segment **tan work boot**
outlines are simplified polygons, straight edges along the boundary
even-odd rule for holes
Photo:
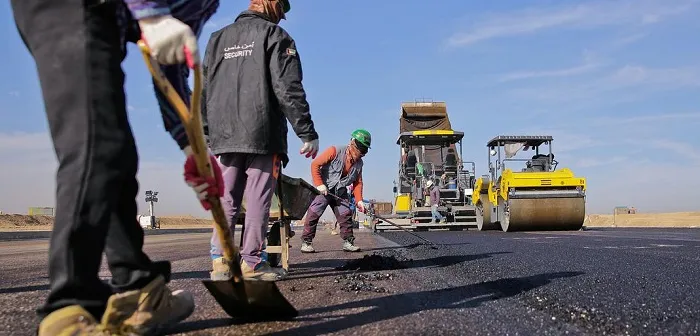
[[[210,274],[210,279],[214,281],[225,281],[229,280],[233,277],[233,273],[231,271],[229,261],[223,257],[220,257],[212,260],[212,267],[213,271]]]
[[[79,305],[72,305],[57,310],[46,316],[40,323],[38,334],[40,336],[112,336],[109,332],[99,324],[93,316]]]
[[[141,289],[112,295],[108,301],[107,308],[103,317],[102,324],[113,332],[122,335],[146,335],[155,333],[176,324],[190,316],[194,310],[194,300],[191,294],[182,290],[172,291],[167,287],[163,276],[159,276]]]
[[[268,262],[262,262],[257,265],[254,270],[246,261],[241,261],[241,269],[244,279],[248,279],[268,281],[276,281],[281,280],[286,277],[286,272],[281,268],[274,268],[270,266]]]

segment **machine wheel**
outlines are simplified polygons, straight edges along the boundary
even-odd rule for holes
[[[585,217],[585,202],[584,198],[540,198],[538,199],[525,199],[509,200],[506,204],[503,219],[501,223],[501,227],[504,232],[523,231],[541,231],[580,230],[583,224]]]
[[[477,206],[478,210],[482,213],[483,218],[481,222],[477,222],[477,229],[480,231],[493,230],[497,230],[499,227],[498,223],[491,223],[491,214],[493,210],[493,205],[488,201],[484,202],[479,200],[479,205]]]

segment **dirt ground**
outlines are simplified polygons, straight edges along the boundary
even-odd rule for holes
[[[51,230],[53,222],[53,217],[45,216],[35,216],[15,214],[4,214],[0,216],[0,231],[44,231]],[[189,216],[181,216],[177,217],[159,217],[161,224],[161,228],[165,229],[190,228],[210,228],[214,225],[211,220]]]
[[[587,215],[584,225],[590,227],[681,227],[700,227],[700,212],[676,212],[674,213],[648,213],[626,214],[621,214],[613,216],[612,214],[595,214]]]
[[[694,227],[700,227],[700,212],[677,212],[675,213],[648,213],[626,214],[613,216],[612,214],[593,214],[587,215],[585,220],[584,225],[588,227]],[[0,231],[42,231],[51,230],[53,222],[53,217],[45,216],[34,216],[15,214],[4,214],[0,216]],[[176,217],[159,217],[161,224],[161,228],[173,229],[198,228],[210,228],[213,224],[211,220],[189,216],[180,216]]]

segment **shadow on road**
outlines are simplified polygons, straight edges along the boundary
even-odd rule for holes
[[[26,286],[10,288],[0,288],[0,294],[9,294],[20,293],[36,291],[47,290],[49,289],[49,284],[46,284],[42,285],[38,285]]]
[[[554,279],[574,277],[584,274],[583,272],[555,272],[526,277],[501,279],[493,281],[451,288],[415,293],[408,293],[347,303],[333,306],[309,309],[300,312],[300,316],[319,315],[323,317],[331,317],[333,312],[356,308],[371,308],[360,313],[341,316],[335,315],[333,321],[326,321],[316,324],[302,326],[283,331],[270,333],[266,335],[288,335],[292,334],[305,335],[314,335],[338,332],[359,326],[409,315],[422,311],[438,309],[449,309],[474,308],[485,302],[511,297],[548,284]]]
[[[296,264],[292,265],[293,269],[290,273],[289,279],[302,279],[330,275],[341,275],[355,272],[355,270],[345,270],[341,271],[334,269],[343,266],[347,261],[342,259],[322,259],[316,261]],[[452,255],[435,257],[426,259],[402,261],[403,269],[420,268],[438,268],[449,267],[464,262],[473,261],[490,257],[494,255],[511,253],[513,252],[493,252],[491,253],[469,255]],[[392,270],[395,268],[381,267],[369,271],[381,271]],[[295,269],[302,269],[298,271]]]
[[[185,272],[176,272],[171,274],[171,280],[182,279],[209,279],[210,275],[208,271],[189,271]]]
[[[428,310],[474,308],[486,302],[515,296],[550,283],[556,279],[573,277],[583,275],[583,272],[554,272],[524,277],[508,278],[450,288],[413,293],[406,293],[362,300],[331,306],[302,310],[296,321],[304,321],[312,323],[286,330],[267,334],[268,335],[314,335],[338,332],[359,326],[383,321],[409,315]],[[198,331],[246,323],[235,319],[220,319],[214,319],[181,323],[176,329],[172,330],[170,334]],[[488,255],[438,257],[442,260],[439,265],[453,264],[461,261],[472,260],[488,257]],[[369,308],[357,314],[342,315],[341,311],[359,308]],[[434,258],[421,261],[417,264],[426,264],[430,261],[435,262]],[[328,265],[328,261],[318,261],[319,264]]]

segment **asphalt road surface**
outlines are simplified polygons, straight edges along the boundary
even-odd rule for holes
[[[299,235],[293,238],[290,279],[278,283],[281,290],[300,312],[300,316],[291,322],[246,323],[229,318],[219,307],[200,282],[210,271],[209,234],[196,233],[147,236],[146,251],[155,260],[173,260],[173,287],[194,291],[197,305],[194,315],[168,333],[195,335],[308,335],[327,334],[362,335],[696,335],[700,330],[700,229],[611,229],[569,232],[510,233],[494,232],[425,232],[420,235],[436,243],[434,250],[406,233],[390,232],[377,235],[364,231],[357,232],[357,244],[365,248],[362,253],[342,253],[340,238],[321,229],[314,243],[318,254],[299,254]],[[23,240],[0,242],[0,335],[31,335],[38,324],[34,311],[47,294],[47,240]],[[350,263],[374,270],[336,269]],[[109,278],[109,272],[104,268],[99,276]]]

